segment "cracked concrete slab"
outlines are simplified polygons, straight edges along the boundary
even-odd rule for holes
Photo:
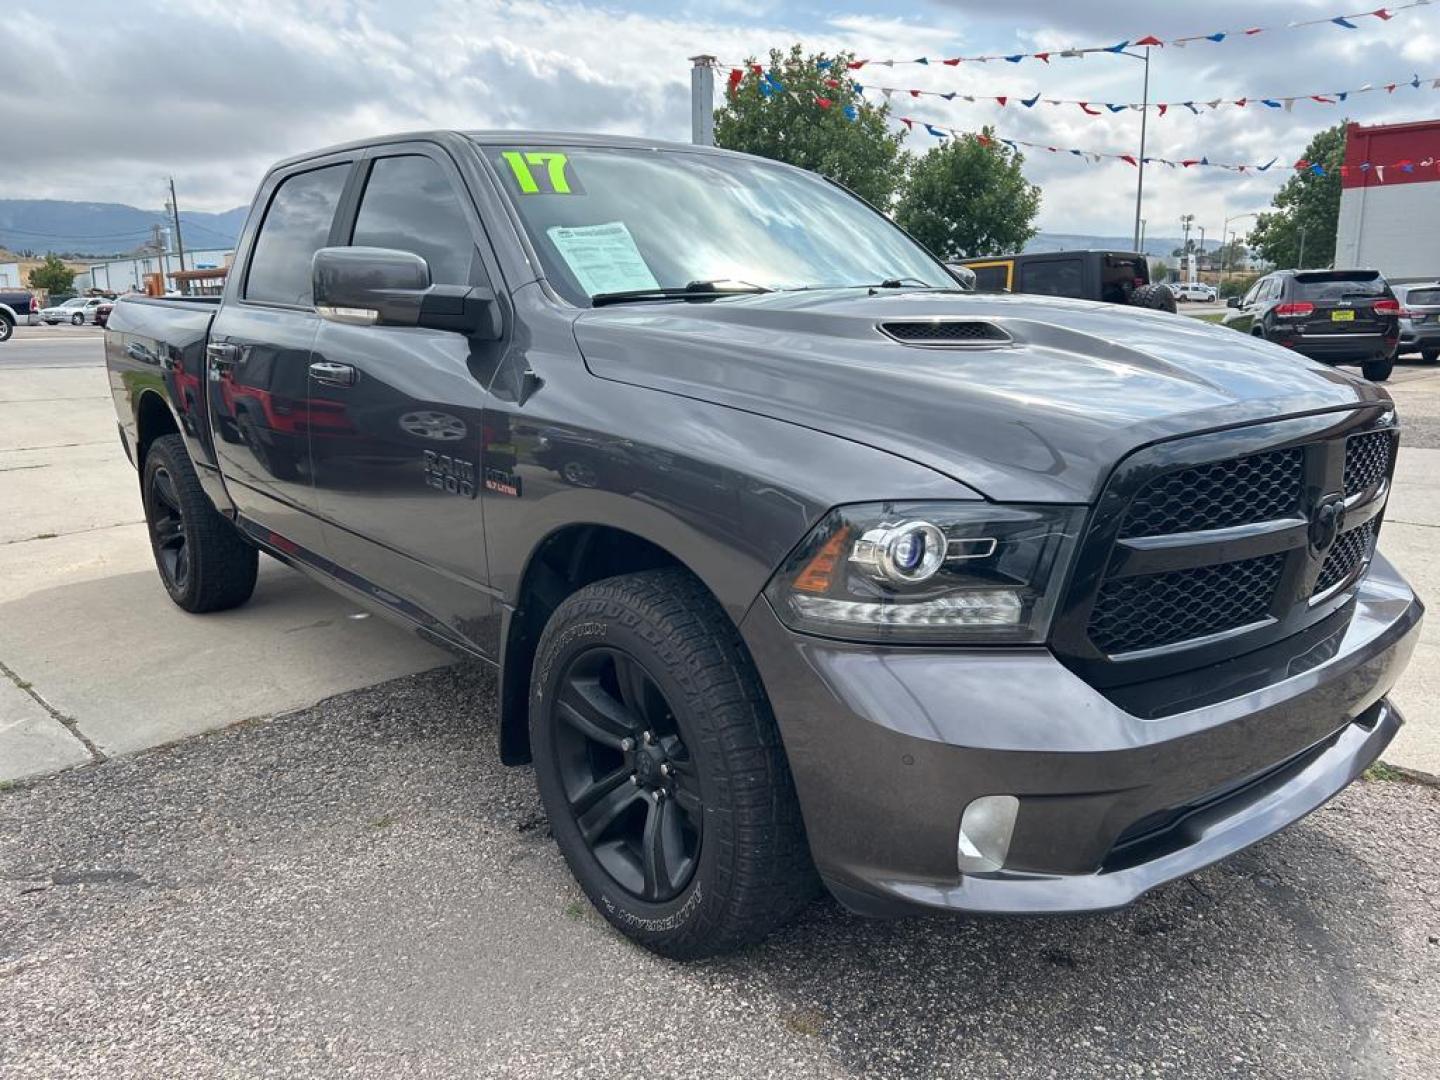
[[[7,673],[0,671],[0,782],[15,780],[52,773],[91,762],[91,754],[69,731]]]

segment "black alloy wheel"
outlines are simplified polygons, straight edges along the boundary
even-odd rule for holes
[[[636,658],[615,647],[592,647],[574,656],[559,679],[554,743],[558,772],[570,813],[586,846],[609,877],[633,897],[661,904],[678,896],[690,881],[698,861],[703,831],[703,808],[696,766],[684,743],[673,710],[653,678]]]
[[[168,587],[174,593],[184,593],[189,587],[191,571],[191,555],[187,540],[184,511],[172,475],[163,464],[150,471],[149,488],[146,499],[150,527],[157,563]]]

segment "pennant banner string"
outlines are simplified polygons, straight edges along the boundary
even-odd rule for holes
[[[934,57],[926,55],[906,59],[896,58],[879,59],[863,58],[848,62],[849,70],[857,70],[869,65],[888,67],[939,64],[954,66],[965,63],[1006,62],[1017,64],[1029,60],[1038,60],[1048,64],[1052,58],[1078,59],[1090,54],[1121,53],[1130,48],[1155,47],[1182,48],[1194,43],[1207,42],[1216,43],[1298,28],[1327,25],[1348,31],[1359,30],[1365,20],[1389,21],[1397,14],[1414,8],[1430,6],[1432,0],[1409,0],[1405,2],[1359,12],[1292,21],[1282,25],[1224,30],[1167,39],[1162,39],[1152,34],[1139,35],[1106,45],[1059,48],[1042,51],[970,56]],[[725,64],[721,67],[742,67],[746,65]]]
[[[1415,75],[1402,80],[1380,84],[1368,84],[1352,89],[1278,95],[1250,95],[1178,101],[1141,103],[1137,102],[1114,103],[1090,99],[1074,99],[1047,97],[1039,93],[1030,96],[1014,93],[999,95],[878,86],[851,81],[851,85],[860,93],[879,93],[888,101],[897,96],[914,98],[935,97],[951,101],[1032,108],[1039,104],[1056,107],[1077,107],[1090,116],[1100,116],[1129,111],[1137,112],[1147,109],[1161,116],[1176,114],[1194,115],[1226,108],[1292,110],[1295,104],[1338,105],[1357,95],[1382,92],[1393,95],[1401,87],[1440,90],[1440,75],[1425,77]],[[841,84],[831,79],[837,87]]]

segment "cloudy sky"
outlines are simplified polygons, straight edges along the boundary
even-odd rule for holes
[[[305,5],[252,0],[57,4],[7,4],[0,50],[0,114],[6,117],[0,197],[47,197],[159,206],[164,178],[173,173],[185,207],[220,211],[248,201],[266,165],[282,156],[357,136],[424,127],[530,127],[688,138],[689,55],[710,52],[729,62],[798,40],[815,49],[848,49],[870,57],[951,56],[1100,44],[1154,34],[1162,38],[1352,11],[1358,0],[1084,3],[1073,0],[908,0],[888,6],[841,0],[824,3],[751,0],[406,0],[313,0]],[[1440,4],[1361,22],[1361,29],[1312,28],[1157,51],[1152,68],[1152,100],[1303,94],[1440,75]],[[1296,159],[1311,133],[1346,116],[1369,123],[1440,116],[1440,91],[1425,89],[1363,95],[1344,107],[1298,104],[1293,111],[1230,108],[1196,117],[1183,109],[1151,120],[1149,154],[1246,162]],[[1125,102],[1140,99],[1140,63],[1105,55],[1076,60],[866,70],[866,81],[982,95],[1049,96]],[[1133,152],[1138,140],[1138,114],[1087,117],[1077,108],[1023,108],[923,99],[896,103],[899,112],[960,129],[992,122],[1003,136],[1102,151]],[[1040,226],[1049,231],[1129,233],[1135,172],[1121,162],[1097,166],[1041,152],[1029,154],[1025,171],[1045,190]],[[1225,216],[1264,207],[1283,176],[1239,177],[1219,171],[1155,169],[1147,173],[1146,215],[1150,235],[1178,235],[1180,214],[1193,211],[1215,237]],[[921,152],[934,142],[919,132],[907,144]]]

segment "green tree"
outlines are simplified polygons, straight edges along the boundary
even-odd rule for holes
[[[47,255],[41,265],[30,272],[28,280],[31,287],[46,290],[52,293],[70,290],[75,277],[75,272],[69,269],[58,256],[52,253]]]
[[[1340,166],[1344,160],[1346,122],[1342,122],[1315,135],[1305,149],[1303,159],[1323,168],[1323,176],[1308,168],[1299,171],[1283,185],[1272,201],[1275,211],[1259,215],[1249,237],[1251,247],[1265,260],[1279,268],[1298,268],[1303,238],[1303,258],[1308,267],[1328,267],[1334,259],[1341,193]]]
[[[898,223],[934,252],[947,260],[1019,251],[1037,232],[1033,223],[1041,202],[1040,188],[1026,180],[1022,172],[1023,155],[997,140],[988,128],[981,134],[970,134],[950,139],[915,162],[895,214]]]
[[[902,149],[904,133],[890,130],[888,105],[870,105],[858,92],[846,66],[853,55],[805,54],[798,43],[786,55],[777,49],[770,52],[769,63],[756,73],[756,61],[748,61],[738,82],[732,76],[726,87],[724,106],[715,112],[715,141],[721,147],[763,156],[817,172],[839,183],[882,209],[888,209],[904,178],[908,156]]]

